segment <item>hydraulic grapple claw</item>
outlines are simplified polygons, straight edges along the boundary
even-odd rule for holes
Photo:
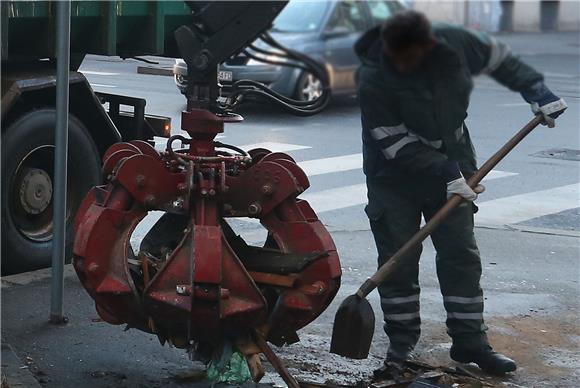
[[[297,341],[296,331],[308,324],[324,311],[338,291],[341,273],[339,259],[331,237],[308,204],[296,197],[309,187],[308,178],[290,156],[261,149],[242,155],[215,150],[213,138],[221,129],[223,118],[205,113],[199,115],[200,130],[188,128],[192,139],[185,150],[172,150],[160,153],[144,142],[119,143],[111,147],[103,156],[106,185],[93,188],[80,207],[76,221],[76,238],[74,248],[74,266],[84,286],[95,301],[99,315],[109,323],[122,324],[155,334],[179,347],[192,347],[195,343],[218,344],[224,337],[244,338],[258,330],[270,341],[278,345]],[[251,246],[234,233],[227,220],[236,217],[257,218],[269,232],[264,246]],[[165,212],[142,241],[139,249],[132,248],[131,239],[136,226],[153,210]],[[197,111],[183,113],[190,116],[184,123],[195,125]]]

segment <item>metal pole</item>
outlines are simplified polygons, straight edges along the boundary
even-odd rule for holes
[[[63,301],[64,281],[63,277],[65,256],[66,220],[67,165],[69,88],[70,38],[70,10],[71,5],[69,0],[56,2],[56,55],[57,59],[56,108],[56,114],[54,175],[53,218],[54,231],[53,238],[52,263],[51,296],[50,323],[58,324],[65,323],[66,319],[63,314]]]

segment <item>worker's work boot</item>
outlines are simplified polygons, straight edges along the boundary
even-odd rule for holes
[[[402,374],[405,368],[405,362],[411,358],[412,347],[408,346],[395,346],[391,343],[388,349],[386,358],[383,365],[373,373],[375,379],[391,379],[396,378]]]
[[[501,375],[506,373],[515,371],[517,367],[515,362],[511,359],[501,354],[494,351],[490,346],[486,344],[476,348],[469,348],[453,344],[450,350],[450,356],[454,361],[462,363],[474,363],[478,365],[480,369],[490,374]]]
[[[398,366],[402,368],[404,362],[410,358],[413,347],[409,346],[405,346],[390,344],[387,352],[387,356],[384,362],[385,365],[389,365]]]

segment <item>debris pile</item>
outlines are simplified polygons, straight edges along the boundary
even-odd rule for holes
[[[371,388],[399,388],[407,387],[411,388],[430,387],[479,388],[495,386],[481,377],[471,372],[466,368],[460,366],[452,367],[439,366],[435,367],[426,363],[413,360],[408,360],[399,368],[386,365],[375,371],[373,381],[369,386]]]
[[[396,365],[392,364],[386,365],[375,371],[371,382],[361,382],[355,385],[339,385],[331,383],[321,384],[300,381],[301,388],[453,388],[476,388],[495,387],[496,385],[460,366],[453,367],[438,366],[434,366],[418,361],[410,360],[401,365]]]

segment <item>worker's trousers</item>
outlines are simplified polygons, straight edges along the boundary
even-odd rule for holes
[[[477,347],[487,344],[483,315],[484,297],[480,286],[481,268],[480,257],[474,235],[474,205],[470,203],[463,203],[450,214],[431,236],[437,253],[436,260],[437,274],[447,316],[446,322],[449,334],[457,345],[468,347]],[[369,218],[377,249],[379,267],[419,230],[422,214],[427,222],[446,201],[446,188],[444,183],[428,177],[415,177],[403,182],[382,181],[376,178],[367,180],[369,203],[365,210]],[[381,299],[386,331],[393,348],[413,349],[420,336],[419,271],[419,263],[422,247],[418,247],[405,258],[393,275],[378,287]]]

